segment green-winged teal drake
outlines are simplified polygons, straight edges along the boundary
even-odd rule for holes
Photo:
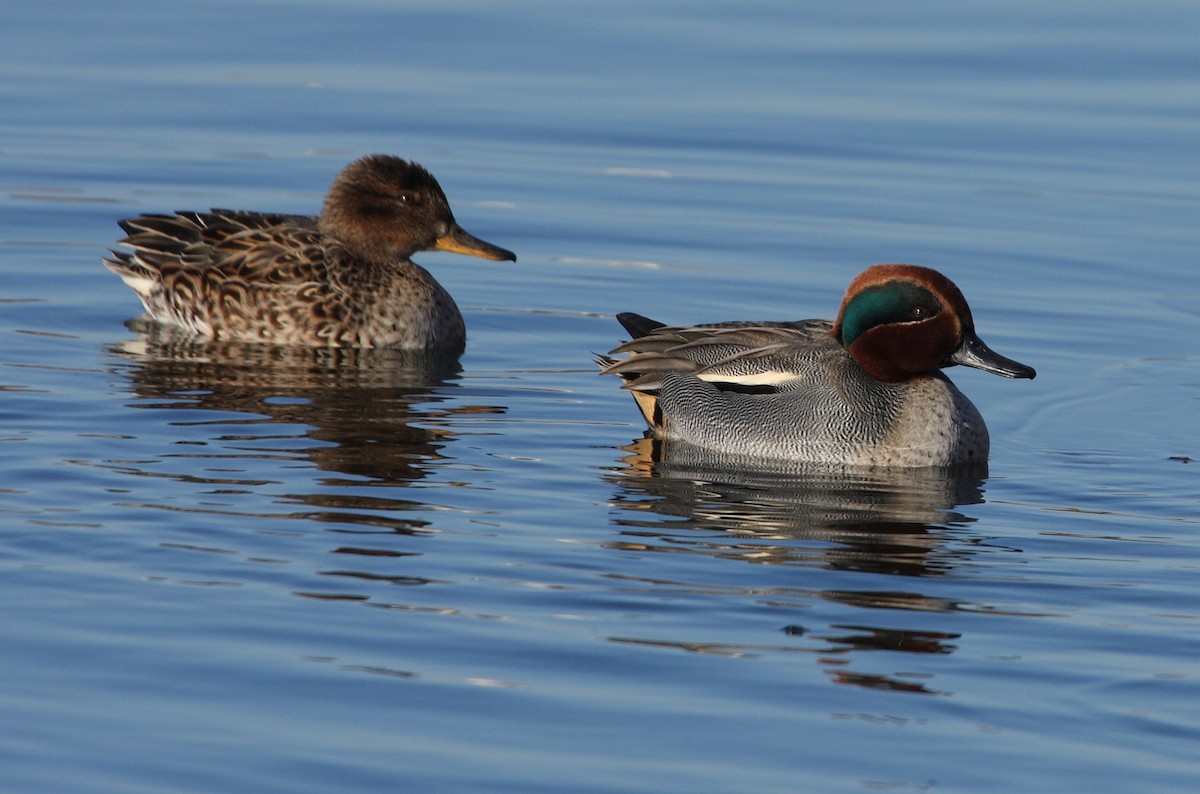
[[[419,165],[388,155],[369,155],[350,164],[333,180],[319,217],[226,210],[142,215],[119,222],[127,236],[119,242],[133,251],[115,251],[103,262],[135,291],[153,320],[185,328],[202,338],[304,346],[379,347],[460,352],[465,344],[465,325],[452,296],[423,268],[410,260],[412,253],[425,250],[451,251],[489,259],[516,261],[513,253],[473,237],[456,223],[445,195],[434,177]]]
[[[871,266],[851,282],[836,319],[789,322],[732,322],[674,328],[632,313],[616,315],[633,338],[599,359],[603,374],[620,375],[655,435],[745,457],[844,465],[916,467],[987,463],[989,434],[978,410],[940,370],[959,363],[1011,378],[1034,378],[1034,369],[994,353],[976,334],[970,308],[957,286],[936,270],[912,265],[892,264]]]

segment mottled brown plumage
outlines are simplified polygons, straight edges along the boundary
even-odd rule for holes
[[[227,210],[142,215],[119,222],[127,236],[119,242],[133,251],[115,251],[103,262],[137,293],[150,316],[159,322],[182,327],[203,338],[308,346],[381,347],[459,352],[465,344],[465,325],[455,301],[426,270],[409,259],[414,252],[425,250],[447,250],[494,260],[516,260],[513,253],[473,237],[458,226],[438,182],[421,166],[387,155],[369,155],[347,166],[330,186],[320,217]]]

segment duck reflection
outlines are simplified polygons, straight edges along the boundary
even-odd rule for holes
[[[458,413],[503,413],[497,406],[437,407],[460,370],[457,357],[390,349],[311,348],[202,341],[151,322],[133,321],[129,326],[140,335],[113,348],[114,353],[133,365],[127,372],[135,393],[145,400],[134,407],[219,411],[247,415],[236,423],[223,416],[220,425],[276,423],[291,429],[303,428],[303,438],[315,442],[301,451],[319,470],[370,479],[376,484],[401,484],[425,477],[429,462],[442,457],[441,451],[454,435],[438,423]],[[257,432],[245,436],[247,444],[263,440],[265,434]],[[237,434],[221,436],[223,441],[238,442]]]
[[[808,576],[796,587],[754,589],[756,598],[784,607],[822,600],[863,608],[947,613],[964,607],[958,602],[925,594],[908,582],[945,575],[972,555],[972,545],[961,529],[975,520],[955,508],[982,502],[986,468],[874,469],[764,466],[686,444],[643,438],[625,447],[621,466],[607,478],[617,488],[611,504],[619,510],[613,521],[621,528],[620,538],[609,543],[613,549],[704,554],[758,564],[807,567],[836,572],[858,572],[899,577],[896,586],[870,590],[835,587],[843,578],[821,575],[818,588]],[[802,636],[835,683],[908,692],[933,693],[924,683],[899,675],[859,674],[847,669],[851,658],[866,651],[898,651],[911,654],[944,654],[953,652],[958,634],[921,629],[831,624],[824,630],[790,626],[783,631],[791,637]],[[712,590],[712,586],[656,581],[648,586]],[[728,653],[762,652],[765,648],[726,648]],[[797,646],[779,645],[772,650],[801,651]],[[660,641],[643,638],[635,641],[658,645]],[[689,643],[666,642],[682,649]]]
[[[733,544],[722,552],[758,563],[820,565],[832,568],[911,576],[938,576],[954,565],[963,552],[947,550],[944,542],[949,527],[974,521],[953,508],[982,502],[983,467],[944,469],[861,469],[813,467],[768,468],[687,444],[643,438],[628,446],[623,468],[610,479],[619,488],[613,503],[627,513],[616,518],[628,543],[687,542],[679,536],[681,524],[691,530],[721,531],[731,538],[779,539],[779,544],[757,542],[741,551]]]
[[[130,325],[140,335],[111,349],[137,398],[129,407],[160,412],[172,453],[149,459],[108,461],[108,465],[137,477],[170,478],[192,487],[169,491],[164,499],[147,498],[146,507],[208,516],[196,528],[172,526],[165,549],[243,554],[249,562],[287,563],[286,542],[268,544],[270,555],[241,549],[256,547],[254,536],[286,537],[292,532],[279,522],[312,523],[338,538],[329,550],[340,562],[316,568],[321,584],[303,584],[291,592],[303,598],[373,602],[396,587],[432,583],[413,563],[421,557],[408,540],[430,532],[430,499],[437,491],[427,489],[410,499],[400,495],[443,465],[443,451],[460,433],[464,414],[503,414],[504,407],[465,403],[454,387],[460,370],[457,357],[391,349],[344,349],[265,346],[233,342],[204,342],[156,324],[136,320]],[[208,540],[207,528],[231,520],[250,523],[258,532],[225,534],[233,543],[217,545]],[[327,475],[312,476],[310,466]]]
[[[858,672],[849,668],[852,652],[897,651],[910,654],[941,655],[952,653],[956,646],[952,641],[959,639],[960,634],[918,630],[905,630],[866,626],[836,624],[830,627],[836,632],[821,637],[829,646],[819,657],[820,664],[834,683],[884,690],[922,694],[945,694],[928,685],[910,673],[892,675]]]

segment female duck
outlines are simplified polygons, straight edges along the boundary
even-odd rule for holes
[[[988,431],[976,407],[939,370],[959,363],[1011,378],[1035,378],[1034,369],[994,353],[976,335],[970,308],[958,288],[937,270],[911,265],[875,265],[852,281],[835,321],[735,322],[672,328],[633,313],[616,316],[633,338],[610,352],[627,358],[599,357],[603,373],[622,377],[655,436],[687,442],[737,456],[847,465],[912,467],[986,463],[989,448]]]
[[[277,344],[342,347],[385,347],[460,353],[465,344],[465,325],[455,301],[427,271],[410,260],[412,253],[424,250],[447,250],[494,260],[515,260],[515,254],[473,237],[456,224],[444,193],[432,175],[417,164],[387,155],[370,155],[348,165],[332,183],[319,217],[215,209],[208,213],[184,211],[169,215],[144,215],[119,222],[129,236],[119,241],[133,252],[115,252],[103,262],[137,293],[152,319],[187,329],[203,338]]]

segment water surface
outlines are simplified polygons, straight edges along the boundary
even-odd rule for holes
[[[1198,549],[1197,138],[1200,133],[1200,16],[1187,2],[979,6],[791,3],[313,3],[13,4],[0,43],[4,112],[0,124],[0,568],[4,577],[0,787],[13,791],[1147,791],[1193,791],[1198,779]],[[612,313],[632,310],[671,322],[832,317],[848,281],[867,264],[912,261],[940,269],[961,285],[990,346],[1039,370],[1034,382],[950,372],[987,418],[994,444],[987,473],[818,473],[728,469],[654,449],[629,398],[590,359],[622,338]],[[438,176],[465,228],[519,254],[515,265],[428,253],[420,257],[464,307],[471,343],[461,360],[166,344],[124,326],[140,310],[134,296],[98,262],[128,214],[217,206],[314,213],[332,176],[353,157],[378,150],[416,159]]]

